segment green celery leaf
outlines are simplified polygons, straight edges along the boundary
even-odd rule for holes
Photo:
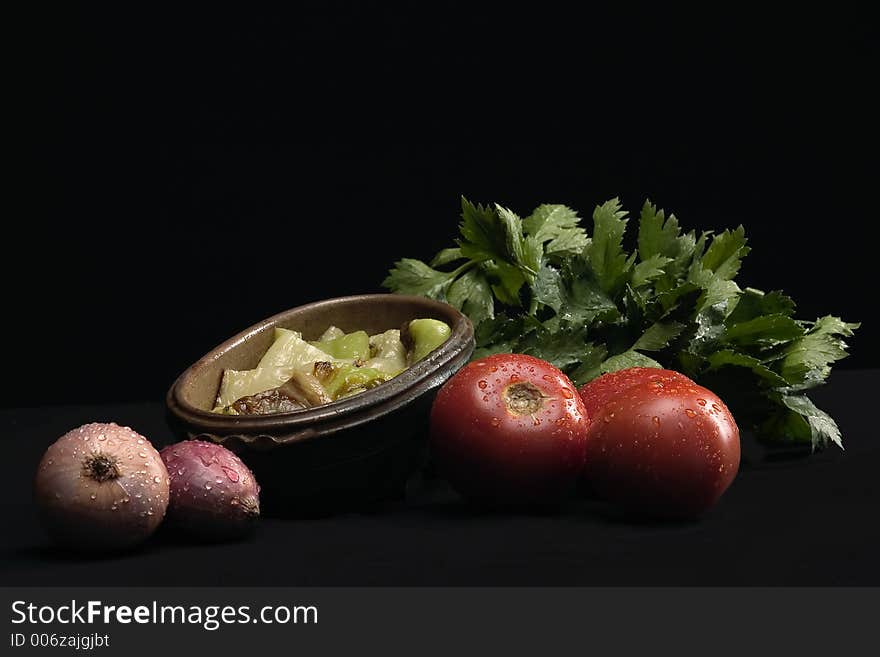
[[[740,289],[734,281],[716,278],[706,287],[697,302],[698,311],[702,311],[714,306],[721,306],[726,314],[734,306],[740,292]]]
[[[742,258],[746,256],[750,250],[746,245],[746,240],[743,226],[741,225],[734,231],[726,230],[713,238],[711,243],[702,258],[702,266],[711,271],[719,278],[726,280],[730,280],[735,277],[740,268]]]
[[[531,333],[545,330],[539,321],[533,317],[526,315],[520,315],[511,318],[501,312],[493,318],[483,321],[476,327],[475,334],[476,347],[472,360],[497,353],[515,353],[520,351],[520,346],[528,337]]]
[[[664,272],[669,280],[661,280],[659,284],[662,292],[674,288],[676,277],[685,271],[694,253],[695,245],[695,237],[693,231],[681,236],[678,220],[673,214],[666,219],[663,209],[658,210],[650,201],[646,201],[640,213],[638,243],[638,252],[643,263],[657,255],[669,259],[663,266]]]
[[[648,327],[639,339],[632,346],[632,350],[658,351],[664,348],[681,333],[684,328],[683,324],[676,322],[657,322]]]
[[[639,222],[638,247],[641,260],[646,261],[657,256],[673,259],[679,252],[679,241],[680,230],[677,219],[672,214],[667,221],[663,209],[658,210],[650,201],[646,201],[641,210]]]
[[[558,313],[561,320],[578,325],[589,324],[599,317],[604,321],[612,321],[620,314],[613,300],[603,290],[590,269],[579,257],[569,262],[567,267],[562,270],[563,285],[560,289],[563,301],[562,305]]]
[[[475,326],[486,320],[494,317],[494,301],[490,284],[484,272],[478,268],[473,268],[462,275],[450,286],[446,295],[448,303],[461,310],[469,317]]]
[[[837,424],[827,413],[816,407],[812,401],[804,395],[786,395],[773,393],[770,398],[780,404],[780,408],[765,421],[760,428],[761,434],[771,439],[795,442],[804,442],[809,441],[813,450],[827,446],[830,441],[843,449],[840,430]]]
[[[521,324],[520,318],[511,318],[504,312],[498,314],[493,318],[482,322],[475,327],[475,342],[477,347],[482,347],[502,341],[507,340],[511,337],[516,337],[516,333],[520,327],[514,324]]]
[[[678,366],[673,368],[680,371],[690,377],[695,378],[704,368],[706,360],[698,354],[686,350],[678,352],[676,359]]]
[[[550,265],[544,264],[540,269],[533,285],[532,290],[535,299],[540,303],[551,308],[558,313],[562,307],[563,301],[563,284],[559,271]]]
[[[688,343],[688,351],[700,355],[705,356],[715,350],[719,341],[724,334],[726,328],[724,324],[724,309],[717,307],[709,307],[696,315],[690,330],[692,334]]]
[[[447,248],[440,251],[431,261],[431,266],[435,267],[450,263],[463,258],[460,247],[454,247],[452,248]]]
[[[806,333],[785,348],[779,367],[780,374],[791,384],[809,384],[821,382],[829,375],[831,363],[843,359],[848,355],[847,346],[843,338],[852,336],[854,330],[859,327],[859,323],[847,323],[835,316],[825,316],[818,319]]]
[[[572,365],[582,362],[586,355],[593,347],[587,345],[583,331],[569,328],[552,333],[545,329],[530,333],[519,345],[521,352],[548,361],[558,368],[563,370]]]
[[[757,289],[748,287],[743,290],[735,307],[728,319],[731,324],[747,321],[763,315],[780,315],[791,316],[796,308],[793,300],[785,295],[780,291],[773,291],[766,293]]]
[[[503,205],[475,205],[463,198],[458,246],[441,250],[430,263],[404,258],[395,263],[382,285],[396,292],[422,295],[450,302],[470,317],[475,324],[477,348],[473,358],[501,352],[529,353],[558,365],[579,385],[601,374],[633,366],[673,366],[722,395],[741,423],[758,428],[768,440],[799,441],[816,447],[840,442],[840,432],[833,420],[813,404],[802,392],[825,381],[834,363],[847,355],[847,340],[859,326],[828,315],[810,323],[794,319],[795,303],[780,291],[767,292],[739,285],[734,281],[749,250],[742,226],[716,234],[691,230],[683,234],[678,219],[646,201],[639,216],[637,251],[631,254],[623,247],[628,218],[617,198],[594,208],[591,237],[585,231],[575,210],[563,205],[542,204],[524,219]],[[496,303],[508,310],[495,315]],[[447,273],[436,267],[456,267]]]
[[[496,213],[492,208],[472,204],[462,196],[461,201],[462,210],[460,228],[462,239],[460,243],[460,251],[464,257],[478,262],[495,258],[504,259],[506,255],[505,237],[503,231],[499,229],[499,220]]]
[[[605,361],[607,354],[607,348],[603,345],[590,342],[583,345],[583,349],[578,366],[569,370],[568,373],[570,380],[578,386],[583,385],[597,376],[596,372],[600,365]]]
[[[589,241],[583,228],[579,226],[579,218],[575,211],[563,205],[544,204],[540,206],[528,217],[523,220],[523,228],[528,235],[532,236],[541,244],[549,242],[545,247],[545,252],[548,256],[552,255],[558,257],[580,254],[587,245]]]
[[[396,293],[427,296],[434,299],[445,300],[445,292],[457,274],[457,272],[444,272],[436,270],[419,260],[408,258],[403,258],[396,263],[382,284],[386,288]]]
[[[731,324],[728,320],[728,326],[723,337],[724,342],[745,346],[755,345],[761,347],[768,347],[787,342],[800,337],[804,334],[804,329],[799,323],[789,317],[779,314],[773,314],[760,316],[743,322]]]
[[[488,275],[492,285],[492,289],[499,301],[507,305],[518,307],[522,304],[518,293],[526,280],[520,269],[503,261],[492,261],[483,262],[481,266]]]
[[[740,293],[740,288],[735,282],[716,275],[711,269],[703,266],[702,261],[696,261],[692,262],[687,281],[704,289],[697,301],[697,313],[701,312],[713,306],[720,306],[725,315],[733,309]]]
[[[522,335],[523,321],[522,316],[512,318],[503,313],[499,313],[493,318],[485,320],[475,327],[475,336],[476,350],[474,358],[481,357],[476,355],[478,351],[482,355],[488,355],[492,353],[512,353],[513,347]]]
[[[713,234],[712,231],[703,231],[698,239],[696,239],[692,255],[694,265],[695,264],[701,264],[703,255],[710,238]]]
[[[541,245],[533,236],[527,236],[522,241],[522,264],[524,268],[525,277],[528,282],[533,283],[541,266],[542,258],[542,250]]]
[[[787,385],[787,382],[778,374],[769,368],[757,358],[731,350],[727,349],[711,353],[707,359],[709,366],[709,370],[713,371],[721,369],[725,367],[740,367],[749,369],[757,376],[763,380],[769,385],[775,387],[782,387]]]
[[[685,282],[673,288],[657,295],[656,299],[663,311],[664,316],[668,315],[678,310],[680,306],[684,306],[686,310],[676,314],[687,315],[688,317],[693,313],[689,312],[701,292],[701,287],[689,282]]]
[[[617,371],[633,367],[645,367],[662,368],[661,364],[647,356],[636,351],[630,350],[624,352],[610,357],[589,369],[583,369],[579,368],[575,371],[578,379],[576,383],[580,385],[589,381],[603,374]]]
[[[633,287],[640,287],[650,282],[664,274],[664,266],[670,262],[672,259],[658,254],[654,254],[647,259],[642,261],[635,265],[632,272],[631,283]]]
[[[582,233],[572,230],[561,234],[545,245],[544,250],[546,255],[557,260],[573,255],[577,255],[583,252],[586,247],[590,244],[591,240]]]
[[[522,225],[522,221],[518,215],[510,210],[496,203],[495,206],[504,234],[505,251],[503,253],[507,261],[517,266],[523,266],[525,263],[523,255],[523,243],[524,239]],[[530,271],[534,276],[537,272],[536,267]]]
[[[627,225],[626,212],[621,209],[620,201],[615,198],[595,208],[593,215],[594,230],[591,242],[584,252],[602,289],[609,293],[617,289],[632,265],[635,255],[628,257],[622,246],[622,239]]]

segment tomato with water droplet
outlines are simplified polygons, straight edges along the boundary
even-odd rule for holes
[[[595,492],[606,499],[641,514],[675,517],[693,517],[712,507],[731,484],[736,475],[740,460],[739,432],[733,416],[718,396],[678,372],[645,368],[632,368],[603,376],[583,386],[579,391],[588,411],[606,421],[593,423],[589,433],[584,474],[587,481]]]
[[[519,354],[497,354],[471,363],[454,375],[440,390],[432,408],[430,430],[431,451],[440,471],[461,495],[478,503],[499,506],[540,506],[557,503],[570,492],[583,468],[590,419],[572,382],[559,370],[549,363],[531,356]],[[486,366],[502,375],[483,386]]]

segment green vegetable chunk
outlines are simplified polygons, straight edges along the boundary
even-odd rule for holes
[[[409,332],[413,344],[410,357],[411,364],[421,360],[444,343],[451,335],[451,328],[443,322],[435,319],[416,319],[409,322]]]
[[[370,346],[368,334],[364,331],[356,331],[325,341],[318,341],[311,343],[314,346],[334,358],[355,360],[356,359],[367,360],[370,356]]]
[[[344,364],[334,368],[333,372],[327,379],[323,381],[323,385],[329,396],[334,400],[358,392],[372,388],[388,380],[389,376],[379,370],[368,367],[358,367],[348,364]]]

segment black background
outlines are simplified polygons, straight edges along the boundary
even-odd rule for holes
[[[22,88],[6,101],[22,111],[11,129],[26,145],[10,182],[23,206],[4,221],[5,327],[3,406],[160,399],[175,376],[210,347],[265,316],[310,300],[377,290],[390,264],[403,255],[428,258],[455,234],[460,194],[479,202],[499,201],[524,215],[540,202],[563,202],[588,215],[594,205],[617,194],[635,212],[646,196],[676,213],[687,228],[718,230],[744,223],[753,248],[740,277],[745,283],[794,295],[804,319],[831,312],[851,321],[868,319],[876,215],[876,26],[859,13],[811,11],[785,15],[698,12],[676,17],[661,10],[582,14],[532,9],[479,10],[466,3],[394,10],[368,4],[310,3],[290,14],[228,12],[212,7],[188,13],[111,8],[47,10],[13,20],[13,78]],[[864,326],[844,367],[878,366],[878,346]]]
[[[804,11],[788,15],[620,10],[579,14],[542,9],[480,9],[464,3],[401,10],[366,4],[310,3],[292,13],[231,13],[212,7],[186,13],[113,8],[37,10],[10,22],[14,120],[7,127],[25,146],[8,183],[20,207],[3,218],[4,342],[0,426],[10,468],[0,506],[9,526],[0,564],[4,584],[40,585],[663,584],[878,584],[875,371],[840,372],[814,399],[839,420],[848,448],[797,459],[765,459],[747,435],[739,480],[704,520],[691,523],[635,523],[580,497],[555,516],[479,515],[442,487],[415,491],[375,512],[293,522],[265,517],[254,540],[204,549],[163,530],[136,552],[100,560],[73,558],[48,546],[27,496],[34,465],[50,440],[85,421],[112,419],[169,443],[161,397],[176,375],[214,345],[269,314],[316,299],[377,290],[391,263],[402,256],[428,258],[455,236],[460,195],[527,213],[540,202],[564,202],[588,216],[594,205],[618,194],[633,212],[648,197],[677,214],[686,228],[721,230],[743,222],[753,247],[739,282],[792,294],[804,319],[831,312],[864,323],[842,368],[877,368],[880,356],[873,322],[877,163],[876,26],[859,13]]]

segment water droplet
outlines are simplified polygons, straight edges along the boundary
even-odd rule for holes
[[[106,435],[103,433],[102,433],[98,435],[97,440],[100,441],[105,441],[106,439]]]
[[[205,483],[204,487],[206,490],[210,490],[212,489],[212,485],[209,483]]]
[[[178,475],[182,475],[185,473],[185,469],[183,468],[178,468],[177,473]]]
[[[722,410],[720,406],[717,404],[713,403],[712,406],[712,407],[716,412],[720,412]]]
[[[483,380],[480,380],[478,383],[479,388],[485,390],[488,384],[487,381]]]
[[[500,419],[496,417],[493,417],[490,423],[492,427],[498,427],[500,424]]]
[[[652,419],[652,421],[655,425],[660,426],[660,418],[657,416],[653,416]]]
[[[147,453],[142,451],[138,453],[138,456],[142,458],[146,458],[147,457]]]
[[[90,496],[91,501],[96,499],[96,494],[92,493]]]
[[[142,439],[138,439],[137,442],[138,445],[142,445],[144,442],[144,440]]]
[[[553,382],[553,377],[549,375],[546,374],[542,376],[542,379],[548,382]]]
[[[704,406],[707,404],[706,400],[701,398],[699,398],[696,400],[699,405]]]
[[[573,398],[573,394],[571,390],[567,388],[562,388],[561,392],[562,396],[566,399],[571,399]]]
[[[154,483],[160,483],[161,481],[161,477],[159,476],[155,476],[153,479]]]
[[[222,468],[228,479],[233,482],[239,482],[239,477],[238,473],[234,469],[224,466]]]
[[[110,507],[111,511],[114,511],[118,509],[118,508],[115,504]]]
[[[696,416],[696,412],[689,408],[684,411],[686,415],[690,418],[694,418]]]

